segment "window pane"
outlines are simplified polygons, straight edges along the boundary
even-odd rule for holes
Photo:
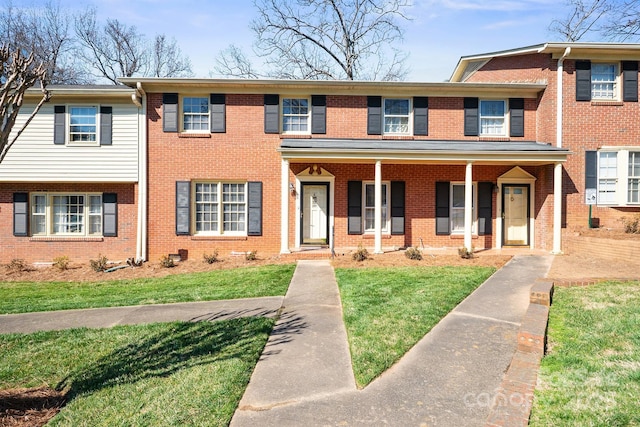
[[[505,126],[505,102],[501,100],[491,100],[489,101],[480,101],[480,133],[483,135],[503,135],[506,133]]]
[[[97,138],[96,130],[97,132],[97,107],[70,107],[69,126],[69,136],[70,142],[95,142]]]
[[[385,99],[385,106],[384,111],[385,115],[407,115],[408,117],[409,111],[409,99]]]
[[[607,204],[612,204],[616,202],[617,163],[617,152],[599,152],[598,181],[598,203]]]
[[[592,94],[592,98],[607,99],[616,99],[616,78],[618,73],[616,64],[602,64],[592,63],[591,70]]]
[[[233,183],[235,184],[223,184],[223,193],[222,197],[223,207],[223,231],[245,231],[245,224],[246,220],[245,215],[245,184]]]
[[[629,152],[628,182],[628,203],[640,203],[640,152]]]
[[[384,133],[397,134],[409,134],[410,103],[408,99],[384,99],[384,117],[383,121],[384,125]]]
[[[84,196],[74,195],[68,196],[53,196],[53,233],[80,234],[84,234]]]
[[[299,99],[293,98],[283,98],[283,132],[308,132],[309,112],[308,99],[304,98]]]
[[[209,99],[205,97],[185,97],[183,100],[183,129],[186,131],[192,130],[194,131],[209,130]]]
[[[452,207],[457,208],[464,208],[465,202],[465,186],[463,185],[454,185],[452,189]]]
[[[504,116],[505,110],[505,105],[504,101],[498,100],[500,101],[481,101],[481,116]]]
[[[218,232],[218,195],[218,186],[216,183],[196,183],[195,188],[195,223],[196,232],[205,232],[209,231]]]

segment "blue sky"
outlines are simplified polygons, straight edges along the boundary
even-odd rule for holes
[[[408,65],[411,70],[407,80],[436,82],[448,79],[460,56],[521,47],[551,41],[560,41],[549,33],[548,26],[553,19],[564,17],[567,12],[564,0],[413,0],[413,6],[407,11],[412,21],[404,22],[405,38],[400,47],[409,53]],[[99,18],[111,17],[137,27],[139,31],[150,37],[162,32],[171,37],[175,37],[183,52],[190,57],[196,77],[209,77],[217,53],[232,43],[242,48],[247,54],[252,52],[253,34],[248,27],[255,14],[252,0],[179,0],[97,0],[80,3],[97,5]],[[77,8],[80,2],[73,0],[61,0],[64,8]],[[12,0],[15,6],[21,3],[35,4],[31,1]]]

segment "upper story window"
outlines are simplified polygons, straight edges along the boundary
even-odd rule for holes
[[[305,98],[283,98],[282,103],[282,133],[310,133],[310,116],[309,99]]]
[[[480,118],[479,116],[480,135],[488,135],[495,136],[506,135],[505,115],[506,111],[506,104],[504,100],[480,100]]]
[[[410,100],[408,99],[390,98],[392,99],[384,99],[383,117],[384,133],[387,134],[408,135],[410,132]]]
[[[97,124],[98,108],[94,106],[71,106],[69,109],[69,113],[68,140],[70,144],[77,144],[96,143],[98,139],[98,129]]]
[[[183,104],[182,108],[183,116],[183,130],[186,132],[209,132],[210,127],[209,124],[209,97],[182,97]]]
[[[34,236],[66,235],[71,236],[98,236],[102,234],[102,194],[71,194],[49,193],[37,193],[32,195],[31,212],[31,231]]]
[[[618,64],[606,63],[591,63],[591,93],[592,99],[596,99],[613,100],[618,99],[618,95],[617,82],[619,73],[618,70]]]

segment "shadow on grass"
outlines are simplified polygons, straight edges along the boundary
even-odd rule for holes
[[[182,369],[232,359],[241,359],[252,363],[256,362],[256,353],[262,349],[256,346],[256,335],[269,334],[273,322],[263,318],[250,317],[218,322],[173,323],[171,329],[145,337],[140,340],[118,349],[88,366],[64,378],[57,386],[58,390],[68,390],[67,396],[70,400],[79,395],[92,393],[121,383],[131,383],[152,377],[166,377]]]

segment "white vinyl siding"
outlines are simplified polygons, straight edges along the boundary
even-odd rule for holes
[[[54,102],[43,105],[40,111],[9,151],[2,164],[1,182],[138,182],[138,151],[139,119],[137,107],[131,103],[118,103],[107,101],[99,104],[112,106],[112,145],[102,147],[97,143],[89,145],[57,145],[53,143],[54,133]],[[33,105],[25,105],[18,116],[12,136],[24,122],[33,109]],[[73,104],[67,104],[67,115],[70,108]]]

